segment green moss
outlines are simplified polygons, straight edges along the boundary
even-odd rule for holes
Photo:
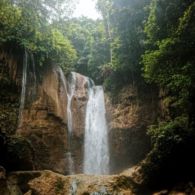
[[[146,159],[141,163],[143,174],[144,181],[146,184],[155,188],[161,187],[167,187],[176,183],[180,181],[184,181],[190,178],[194,181],[194,160],[191,158],[194,152],[195,142],[194,144],[195,137],[195,133],[193,129],[189,127],[188,122],[188,118],[185,116],[180,116],[171,121],[161,123],[157,126],[151,126],[148,132],[152,140],[153,148],[149,154],[148,154]]]
[[[8,73],[8,69],[6,65],[5,64],[0,62],[1,69],[0,78],[0,130],[5,133],[9,135],[14,134],[17,126],[18,115],[19,101],[19,92],[18,88],[15,84],[10,78]]]
[[[2,132],[4,132],[9,135],[14,134],[17,127],[18,114],[19,102],[19,93],[18,88],[9,77],[8,73],[7,72],[7,66],[2,63],[0,63],[0,68],[1,72],[0,77],[0,128]]]
[[[58,178],[55,184],[55,193],[58,194],[63,190],[64,186],[64,184],[61,178]]]

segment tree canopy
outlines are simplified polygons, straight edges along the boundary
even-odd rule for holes
[[[17,0],[13,1],[3,0],[0,3],[0,24],[1,28],[0,35],[0,44],[2,48],[4,44],[9,42],[18,46],[26,49],[34,54],[36,58],[37,64],[41,65],[48,60],[53,61],[57,64],[61,65],[63,68],[68,70],[74,63],[76,59],[76,51],[73,46],[70,40],[61,33],[58,28],[53,28],[51,25],[52,20],[56,19],[61,17],[60,12],[57,11],[58,3],[69,3],[65,1],[58,1],[56,5],[54,1],[43,1],[39,0],[35,1],[29,1]],[[53,13],[54,11],[60,15],[57,16]],[[67,14],[70,10],[70,7],[67,8]]]

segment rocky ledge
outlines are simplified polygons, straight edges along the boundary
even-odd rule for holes
[[[129,170],[119,175],[106,175],[102,176],[88,175],[74,175],[66,176],[50,171],[25,171],[13,172],[6,175],[5,170],[0,166],[0,194],[3,195],[195,195],[195,188],[193,183],[185,183],[176,185],[174,188],[170,189],[159,190],[159,192],[153,192],[135,182],[132,174],[136,169]]]
[[[55,194],[62,195],[120,195],[131,195],[135,194],[133,189],[133,184],[129,178],[121,175],[102,176],[84,175],[77,175],[65,176],[49,171],[28,171],[24,172],[13,172],[8,175],[6,180],[0,182],[1,183],[0,194],[3,195],[10,195],[8,194],[18,195],[22,194],[27,195],[57,195]]]

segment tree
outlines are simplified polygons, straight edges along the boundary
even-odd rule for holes
[[[77,52],[77,61],[75,64],[75,70],[81,73],[90,77],[97,83],[102,83],[103,81],[103,77],[101,73],[101,67],[110,62],[109,45],[107,40],[103,22],[100,20],[94,21],[94,20],[83,17],[82,18],[76,19],[71,19],[62,23],[61,24],[60,29],[63,34],[68,37],[68,38],[72,43]]]
[[[79,1],[77,0],[35,0],[34,1],[28,0],[10,0],[14,6],[15,5],[16,5],[24,9],[25,10],[32,11],[32,10],[41,17],[45,18],[48,21],[61,21],[71,16],[76,4]]]
[[[173,114],[172,112],[174,118],[179,113],[189,112],[188,111],[189,96],[194,96],[189,94],[194,92],[193,85],[195,80],[194,73],[195,71],[194,66],[195,60],[193,56],[195,52],[194,47],[194,41],[195,35],[193,30],[195,27],[193,20],[195,10],[194,7],[195,4],[189,1],[185,1],[182,3],[178,1],[172,2],[159,1],[153,0],[151,4],[150,11],[150,15],[146,24],[145,29],[148,39],[148,49],[143,56],[144,72],[145,77],[148,81],[157,83],[161,87],[167,90],[171,100],[170,105],[172,108]],[[162,27],[166,20],[170,22],[163,26],[163,32],[159,31]],[[162,9],[161,16],[156,10]]]
[[[74,64],[76,57],[76,52],[73,47],[70,41],[58,30],[51,25],[47,17],[50,9],[44,1],[37,0],[35,1],[26,1],[20,0],[10,1],[2,0],[0,6],[0,18],[3,20],[0,20],[0,26],[2,27],[0,31],[0,46],[3,51],[5,45],[16,45],[22,49],[26,49],[35,55],[36,64],[43,65],[49,62],[51,63],[55,63],[62,66],[65,70],[69,70]],[[49,0],[47,3],[51,3]]]
[[[107,40],[109,44],[110,50],[110,62],[105,65],[104,70],[109,73],[109,77],[104,81],[109,85],[108,88],[119,88],[123,85],[130,83],[134,83],[142,79],[141,76],[141,71],[142,67],[140,63],[141,59],[141,56],[144,52],[144,37],[145,39],[144,30],[144,21],[146,20],[148,13],[145,7],[149,4],[150,0],[138,1],[133,0],[129,1],[123,0],[109,0],[105,1],[99,0],[97,6],[101,13],[104,21],[105,27],[107,34]]]

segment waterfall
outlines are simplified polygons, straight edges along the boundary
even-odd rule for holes
[[[74,174],[74,161],[73,159],[71,149],[72,151],[71,141],[73,128],[72,130],[72,111],[71,107],[72,103],[72,99],[74,95],[76,86],[76,74],[73,72],[72,71],[68,80],[68,84],[67,97],[67,112],[68,128],[68,153],[66,155],[68,160],[69,168],[69,174]]]
[[[22,80],[22,82],[21,87],[22,85],[20,101],[19,114],[18,125],[19,129],[22,125],[23,123],[23,113],[26,101],[30,102],[31,103],[35,97],[36,93],[36,86],[37,82],[36,75],[35,66],[34,57],[32,53],[30,53],[30,59],[28,53],[25,49],[23,60]]]
[[[104,94],[103,87],[101,86],[97,86],[91,85],[93,86],[89,86],[89,97],[86,110],[85,129],[84,151],[84,173],[89,174],[108,174],[109,172],[109,156],[108,137],[107,126],[105,114],[106,114],[105,109]]]
[[[28,54],[26,50],[25,51],[23,59],[23,64],[22,79],[22,85],[21,96],[20,100],[19,115],[19,120],[18,127],[20,128],[22,126],[23,120],[23,112],[25,104],[26,89],[27,77],[28,61]]]
[[[67,112],[67,101],[66,103],[67,98],[66,100],[67,94],[67,83],[63,72],[61,68],[57,66],[57,67],[54,68],[54,72],[55,70],[56,72],[59,76],[61,84],[62,84],[61,87],[62,87],[60,91],[60,98],[59,102],[61,102],[57,104],[57,109],[59,114],[62,118],[65,123],[67,122],[66,119],[67,121],[67,116],[66,118]]]
[[[34,80],[33,84],[32,95],[35,96],[36,94],[36,89],[37,81],[35,67],[35,63],[34,56],[31,52],[31,59],[32,65],[33,79]]]
[[[70,79],[69,77],[68,84],[68,89],[67,96],[68,100],[67,105],[67,110],[68,126],[68,130],[71,137],[72,131],[72,113],[71,108],[72,98],[74,94],[75,90],[76,82],[76,76],[74,72],[71,72]]]
[[[76,74],[73,72],[72,71],[69,78],[66,86],[66,82],[64,74],[61,68],[58,69],[58,71],[60,76],[61,82],[62,80],[63,87],[66,92],[67,96],[67,111],[66,109],[67,114],[67,118],[68,134],[68,152],[66,153],[66,157],[68,164],[68,168],[69,174],[73,174],[74,172],[74,161],[72,155],[71,148],[72,150],[71,144],[72,130],[73,132],[72,125],[72,109],[71,111],[72,98],[74,95],[76,83]]]

